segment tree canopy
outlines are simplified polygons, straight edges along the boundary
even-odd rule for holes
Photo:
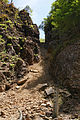
[[[8,0],[0,0],[3,2],[8,3]]]
[[[32,14],[32,10],[28,4],[24,9],[30,14]]]
[[[51,30],[53,31],[58,30],[59,34],[71,31],[79,32],[80,26],[80,0],[56,0],[56,1],[52,3],[51,10],[48,16],[44,21],[44,28],[45,32],[47,30]]]

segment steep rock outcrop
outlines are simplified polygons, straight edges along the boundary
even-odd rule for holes
[[[72,88],[72,91],[75,90],[74,92],[76,92],[76,90],[80,90],[80,42],[76,42],[76,43],[70,45],[65,48],[56,56],[56,59],[53,65],[53,72],[52,72],[57,81],[54,82],[56,82],[60,85],[61,85],[70,89],[71,90]]]
[[[53,79],[55,83],[62,87],[67,88],[73,93],[75,93],[79,91],[80,89],[80,38],[79,40],[80,36],[78,32],[76,35],[77,36],[67,36],[63,35],[66,37],[63,38],[63,36],[60,38],[59,37],[57,34],[57,30],[55,34],[54,30],[53,33],[50,31],[45,31],[46,41],[46,47],[48,51],[49,56],[51,65],[50,66],[51,70],[50,72],[52,75],[54,79]]]
[[[11,84],[17,81],[17,79],[19,79],[23,77],[28,71],[28,65],[34,64],[36,57],[35,58],[36,54],[38,58],[39,53],[39,49],[38,45],[39,41],[39,32],[38,28],[36,24],[33,24],[33,22],[27,11],[23,9],[24,10],[19,11],[13,4],[14,3],[8,4],[3,3],[5,2],[0,2],[0,72],[2,76],[0,78],[0,84],[7,84],[7,83]]]

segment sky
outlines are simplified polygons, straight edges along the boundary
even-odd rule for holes
[[[33,10],[31,18],[32,18],[34,24],[37,24],[39,26],[43,20],[45,18],[46,18],[51,8],[51,4],[56,0],[13,0],[14,5],[18,8],[21,9],[25,8],[26,5],[29,5],[32,10]],[[40,31],[40,38],[45,38],[44,32],[41,30]]]

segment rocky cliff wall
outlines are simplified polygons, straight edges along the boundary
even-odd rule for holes
[[[13,83],[17,81],[17,79],[19,79],[23,77],[28,71],[28,66],[35,63],[39,61],[39,49],[38,45],[39,41],[39,32],[38,28],[36,24],[33,24],[33,22],[27,11],[23,10],[19,11],[17,8],[16,9],[12,3],[10,4],[5,4],[4,2],[0,2],[0,83],[1,87],[3,84],[3,89],[4,87],[4,86],[8,86]],[[0,91],[2,90],[2,86],[1,89]]]
[[[79,92],[80,88],[80,37],[79,33],[73,36],[74,37],[69,36],[68,38],[68,36],[64,38],[62,36],[62,40],[61,38],[57,38],[55,35],[55,33],[51,33],[51,31],[48,32],[50,33],[46,32],[45,31],[46,37],[46,44],[51,64],[50,67],[51,71],[50,72],[53,77],[54,82],[60,86],[66,88],[68,88],[71,92],[75,93],[76,91]]]

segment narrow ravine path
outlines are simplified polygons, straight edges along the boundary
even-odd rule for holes
[[[41,59],[39,63],[35,63],[35,64],[30,66],[29,68],[29,72],[25,77],[24,75],[24,79],[27,79],[26,83],[22,84],[24,85],[19,86],[16,84],[14,84],[12,88],[9,91],[0,93],[0,120],[17,120],[19,118],[19,114],[18,109],[19,109],[23,112],[24,116],[30,119],[31,116],[33,120],[34,118],[35,120],[35,116],[41,116],[45,117],[45,112],[50,111],[48,110],[52,111],[51,105],[49,109],[45,106],[49,101],[44,98],[43,94],[38,90],[41,88],[41,84],[48,83],[46,84],[50,84],[51,79],[49,74],[48,71],[48,65],[46,60],[48,60],[45,57],[47,53],[46,54],[46,50],[41,50],[44,51],[43,56],[42,54]],[[44,55],[44,59],[43,61],[43,57]],[[44,61],[45,59],[45,63],[44,65]]]
[[[25,77],[24,75],[24,79],[28,79],[27,80],[24,84],[19,86],[16,84],[14,84],[12,88],[9,91],[0,93],[0,120],[53,120],[52,115],[53,109],[53,105],[50,97],[45,97],[44,90],[40,90],[43,88],[47,86],[52,87],[53,85],[53,79],[49,73],[49,62],[46,49],[41,47],[41,51],[40,62],[30,66],[29,68],[29,72]],[[62,120],[69,120],[70,115],[64,115],[64,119]],[[23,119],[19,119],[21,116],[22,114]],[[58,119],[61,120],[63,119]]]

